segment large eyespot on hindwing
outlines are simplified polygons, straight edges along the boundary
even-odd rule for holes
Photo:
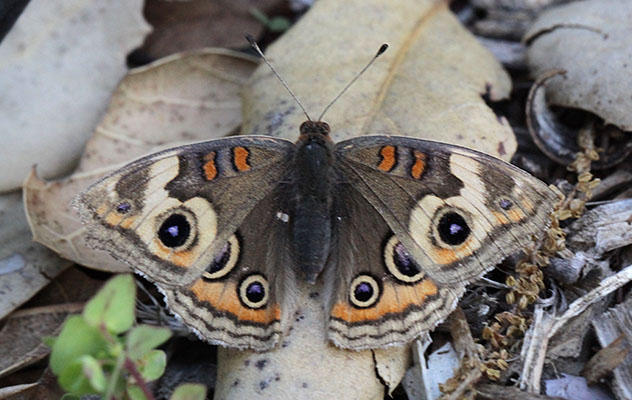
[[[240,252],[240,242],[238,236],[234,233],[228,240],[220,252],[212,260],[210,264],[206,269],[202,276],[203,280],[214,280],[222,278],[232,271],[237,264]]]
[[[389,273],[399,281],[407,283],[414,283],[424,278],[425,275],[422,271],[420,266],[413,258],[397,237],[393,235],[386,243],[383,249],[384,262]]]
[[[269,298],[269,284],[264,275],[257,273],[246,276],[246,277],[241,280],[237,288],[239,301],[246,307],[252,309],[259,309],[264,307],[267,305]]]
[[[360,274],[353,279],[350,286],[349,299],[352,305],[357,308],[366,308],[371,307],[377,303],[382,292],[381,287],[377,280],[373,276],[366,274]]]

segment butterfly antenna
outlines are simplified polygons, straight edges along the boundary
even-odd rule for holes
[[[330,108],[348,89],[370,66],[374,63],[376,59],[384,53],[388,48],[388,44],[384,43],[380,47],[377,52],[374,56],[362,70],[352,79],[334,99],[328,104],[320,115],[317,121],[321,121],[325,114]]]
[[[301,109],[307,118],[308,121],[312,121],[304,106],[302,104],[298,98],[291,90],[283,79],[277,72],[265,56],[254,39],[250,34],[245,34],[246,39],[250,45],[260,56],[279,80],[294,99]]]

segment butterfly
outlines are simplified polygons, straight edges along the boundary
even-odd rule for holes
[[[333,144],[328,123],[309,119],[300,126],[297,142],[265,136],[228,137],[174,148],[136,160],[95,183],[77,197],[75,203],[95,247],[104,249],[155,283],[166,296],[168,307],[205,340],[220,345],[264,351],[275,348],[292,318],[299,279],[312,283],[323,280],[323,305],[329,316],[325,327],[329,340],[339,347],[358,350],[404,344],[436,326],[454,309],[467,284],[483,275],[504,258],[530,244],[533,236],[547,227],[556,194],[542,182],[514,166],[483,153],[453,145],[402,136],[361,136]]]

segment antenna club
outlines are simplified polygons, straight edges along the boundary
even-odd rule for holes
[[[388,44],[384,43],[380,47],[376,54],[365,66],[339,93],[325,108],[316,121],[321,121],[324,116],[329,109],[347,90],[373,63],[376,59],[388,49]]]

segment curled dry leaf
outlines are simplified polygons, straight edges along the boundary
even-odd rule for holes
[[[369,134],[391,134],[412,136],[464,145],[509,160],[515,151],[516,141],[506,120],[496,116],[482,98],[485,94],[493,101],[507,97],[510,89],[509,77],[492,55],[477,42],[473,36],[462,27],[443,2],[411,0],[392,2],[376,0],[354,0],[343,3],[331,0],[324,0],[316,3],[310,11],[279,40],[268,48],[267,55],[314,119],[334,97],[360,70],[384,41],[391,47],[351,88],[331,109],[325,117],[332,127],[332,136],[335,142],[348,137]],[[305,117],[286,91],[266,66],[262,66],[253,75],[251,87],[244,93],[245,110],[243,132],[272,135],[293,139],[297,137],[298,127]]]
[[[30,3],[0,45],[0,85],[2,92],[0,103],[0,127],[5,145],[0,148],[0,159],[12,168],[4,168],[0,174],[0,192],[19,188],[33,164],[38,164],[43,175],[49,179],[68,172],[77,162],[86,139],[105,109],[112,90],[127,71],[125,61],[127,53],[140,44],[149,28],[142,16],[143,0],[135,0],[123,2],[95,0],[68,0],[63,2],[40,1]]]
[[[71,200],[80,192],[105,174],[142,155],[173,146],[223,136],[235,130],[241,121],[241,103],[239,99],[239,91],[256,64],[252,58],[224,50],[206,50],[167,58],[151,65],[131,72],[121,83],[113,95],[108,110],[87,145],[77,171],[67,179],[46,183],[32,173],[24,184],[24,197],[29,221],[35,240],[58,252],[62,256],[86,266],[109,271],[123,271],[129,268],[102,251],[96,252],[86,245],[86,230],[81,225],[78,214],[70,206]]]
[[[632,47],[629,42],[632,32],[632,2],[625,0],[592,0],[575,2],[552,9],[542,14],[527,33],[524,39],[529,46],[527,56],[532,75],[537,77],[548,70],[560,68],[567,71],[566,78],[551,80],[547,85],[547,99],[551,104],[585,110],[596,114],[607,123],[613,124],[626,131],[632,131],[632,115],[629,111],[632,107],[632,81],[630,75],[632,68]]]
[[[20,194],[14,193],[0,195],[0,318],[1,319],[28,300],[45,286],[65,269],[72,264],[68,261],[62,259],[53,252],[41,245],[32,242],[32,236],[28,226]]]
[[[527,123],[532,139],[540,149],[544,153],[551,159],[563,165],[568,165],[574,162],[580,164],[578,152],[590,151],[597,155],[590,157],[592,169],[602,169],[609,168],[625,160],[632,151],[632,141],[626,133],[612,125],[603,126],[594,122],[595,118],[587,118],[583,125],[580,129],[571,129],[559,120],[557,114],[550,109],[545,98],[544,84],[551,79],[563,79],[562,76],[567,74],[565,70],[551,70],[537,77],[529,92],[526,108]],[[595,150],[593,143],[593,137],[598,138],[599,143]]]

